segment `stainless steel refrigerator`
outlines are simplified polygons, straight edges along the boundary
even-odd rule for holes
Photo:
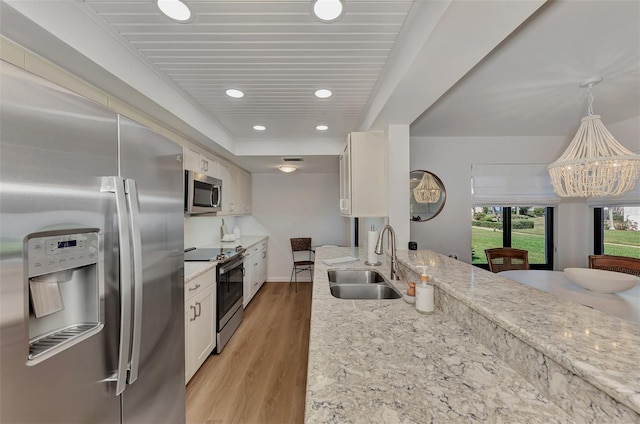
[[[102,106],[10,64],[0,61],[0,423],[181,423],[185,422],[183,256],[183,176],[180,147],[166,138]]]

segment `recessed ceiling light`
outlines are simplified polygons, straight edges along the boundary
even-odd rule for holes
[[[316,128],[316,130],[320,131],[324,131],[328,130],[328,126],[326,125],[317,125]]]
[[[266,127],[262,125],[255,125],[254,124],[253,129],[257,131],[262,131],[266,130]]]
[[[319,98],[327,98],[331,96],[332,94],[332,92],[330,90],[326,89],[320,89],[315,92],[315,96]]]
[[[296,167],[292,165],[282,165],[277,168],[282,172],[287,173],[291,173],[297,170],[297,167]]]
[[[226,93],[229,97],[236,98],[241,98],[245,95],[244,94],[242,91],[235,89],[228,89],[227,91],[226,89]]]
[[[171,19],[181,23],[186,23],[190,21],[192,17],[192,14],[189,8],[183,1],[179,0],[157,0],[157,5],[161,12]]]
[[[326,23],[331,23],[336,21],[342,17],[344,13],[345,9],[344,0],[314,0],[312,3],[312,11],[315,18],[321,22]]]

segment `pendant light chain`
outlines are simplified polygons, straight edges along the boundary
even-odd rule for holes
[[[593,84],[589,84],[586,90],[587,97],[588,101],[588,116],[593,116],[593,99],[594,101],[593,94]]]

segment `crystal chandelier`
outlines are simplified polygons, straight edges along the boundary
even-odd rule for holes
[[[580,127],[567,149],[557,160],[548,166],[554,190],[559,197],[594,197],[620,195],[633,189],[640,175],[640,155],[635,154],[620,144],[606,128],[602,122],[599,115],[593,115],[593,86],[603,79],[597,78],[588,81],[579,85],[587,88],[588,108],[588,116],[582,118]]]
[[[418,203],[437,203],[440,198],[441,191],[439,186],[431,174],[425,171],[420,182],[413,190],[414,197]]]

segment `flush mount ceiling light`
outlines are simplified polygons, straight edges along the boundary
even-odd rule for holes
[[[328,126],[326,125],[318,125],[314,128],[316,128],[316,130],[320,131],[324,131],[328,130]]]
[[[297,170],[297,167],[292,165],[282,165],[277,168],[282,172],[287,173],[291,173]]]
[[[156,3],[161,12],[171,19],[178,22],[183,23],[189,22],[192,18],[192,14],[189,8],[183,1],[177,0],[157,0]]]
[[[420,182],[413,190],[414,197],[418,203],[436,203],[440,200],[441,190],[431,173],[425,172],[422,177]]]
[[[241,98],[245,95],[244,94],[242,91],[235,89],[229,89],[227,90],[226,91],[226,95],[233,98]]]
[[[319,21],[325,23],[332,23],[337,21],[344,15],[345,9],[344,0],[314,0],[312,3],[312,15]]]
[[[254,124],[253,129],[257,131],[262,131],[266,130],[266,127],[262,125],[255,125]]]
[[[551,163],[548,167],[554,190],[559,197],[597,197],[623,194],[633,189],[640,175],[640,155],[635,154],[620,144],[606,128],[602,122],[599,115],[593,115],[593,86],[600,82],[603,78],[594,78],[579,85],[586,88],[588,101],[588,116],[582,118],[580,127],[567,149],[555,162]]]
[[[315,92],[315,96],[319,98],[327,98],[331,96],[332,94],[331,90],[325,89],[320,89],[316,91]]]

